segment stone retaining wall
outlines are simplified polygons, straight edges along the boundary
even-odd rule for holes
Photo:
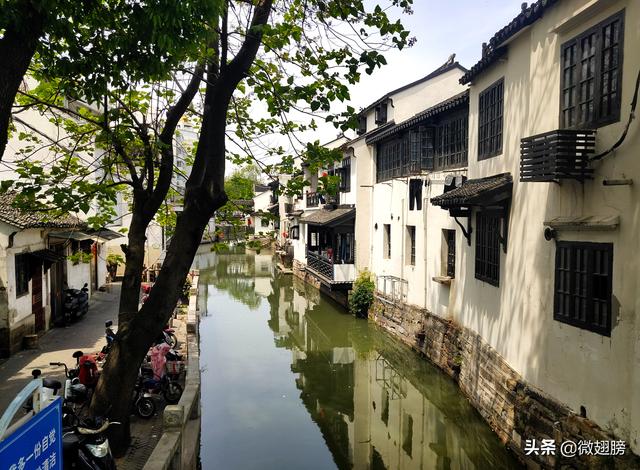
[[[344,307],[348,309],[348,293],[345,291],[333,291],[328,288],[316,277],[307,271],[304,264],[297,260],[293,260],[292,270],[294,275],[307,283],[320,290],[323,294],[327,296]]]
[[[567,458],[559,456],[559,444],[564,441],[608,441],[617,439],[599,428],[595,423],[572,412],[568,407],[525,382],[520,375],[509,366],[504,359],[475,332],[414,306],[393,304],[389,299],[377,294],[369,315],[379,325],[425,356],[455,380],[465,395],[503,442],[530,468],[597,469],[607,468],[634,469],[640,468],[640,458],[629,451],[623,456],[609,457],[586,456]],[[538,444],[544,439],[554,439],[558,447],[555,455],[525,455],[525,439],[535,439]]]

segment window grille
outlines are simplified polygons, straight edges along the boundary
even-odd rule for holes
[[[499,287],[500,269],[500,216],[496,213],[486,212],[482,211],[477,213],[476,222],[476,243],[475,266],[475,277],[480,280]]]
[[[503,101],[504,79],[500,79],[485,90],[479,94],[479,98],[478,161],[495,156],[502,153],[503,127]]]
[[[610,337],[611,325],[612,268],[613,264],[613,245],[609,243],[598,243],[559,241],[557,243],[555,269],[554,319],[558,321]]]
[[[585,128],[596,127],[618,121],[620,116],[620,92],[622,76],[624,13],[620,12],[602,22],[562,45],[561,50],[561,100],[560,104],[561,124],[563,128]]]

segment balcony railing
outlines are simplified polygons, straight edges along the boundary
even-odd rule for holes
[[[593,171],[589,165],[589,158],[595,150],[595,130],[573,130],[561,129],[521,139],[520,182],[556,182],[562,179],[572,179],[583,181],[592,177]]]
[[[320,198],[318,193],[312,192],[307,192],[307,207],[317,207],[319,204],[319,200]]]
[[[307,251],[307,267],[329,280],[332,281],[334,277],[333,263],[329,260],[320,255],[310,251]]]

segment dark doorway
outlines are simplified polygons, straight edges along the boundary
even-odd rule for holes
[[[38,260],[33,260],[31,268],[32,268],[32,313],[35,317],[35,329],[36,333],[44,331],[45,327],[45,322],[44,309],[42,303],[42,262]]]

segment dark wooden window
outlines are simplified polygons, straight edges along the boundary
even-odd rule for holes
[[[387,104],[386,102],[378,104],[375,108],[375,123],[378,124],[383,124],[387,122]]]
[[[19,254],[15,256],[15,267],[16,289],[16,297],[28,294],[29,290],[30,268],[30,260],[28,254]]]
[[[391,225],[389,224],[384,224],[384,230],[383,234],[384,240],[384,257],[388,259],[391,257]]]
[[[452,278],[456,277],[455,276],[455,262],[456,248],[455,244],[456,236],[456,230],[443,230],[446,244],[446,275]]]
[[[561,50],[561,93],[560,108],[562,128],[582,128],[597,127],[618,121],[620,117],[620,100],[622,73],[624,17],[623,10],[562,45]]]
[[[479,117],[478,140],[478,160],[489,158],[502,153],[503,129],[504,87],[504,79],[501,79],[479,94]]]
[[[409,252],[409,257],[410,265],[414,266],[416,263],[416,226],[407,226],[407,239],[408,243],[407,247]]]
[[[351,192],[351,158],[347,157],[342,160],[341,165],[339,169],[340,179],[340,185],[339,189],[343,192]]]
[[[299,227],[300,226],[296,225],[290,228],[290,232],[289,234],[291,239],[298,240],[300,236]]]
[[[468,114],[460,114],[443,119],[439,126],[435,128],[435,165],[436,169],[442,169],[459,167],[467,165],[468,119]]]
[[[367,120],[366,116],[360,116],[358,119],[358,129],[357,131],[358,135],[362,135],[366,133],[367,129]]]
[[[476,244],[475,267],[475,277],[490,284],[497,286],[499,285],[500,264],[500,216],[496,213],[482,211],[477,213],[476,222]]]
[[[554,317],[555,320],[607,336],[611,334],[611,308],[612,286],[613,244],[607,243],[597,243],[558,241],[556,251],[555,276]]]
[[[424,170],[432,170],[434,165],[434,131],[432,127],[418,126],[393,139],[378,144],[376,160],[376,182],[382,182],[393,178],[404,177],[414,174],[419,174]]]

